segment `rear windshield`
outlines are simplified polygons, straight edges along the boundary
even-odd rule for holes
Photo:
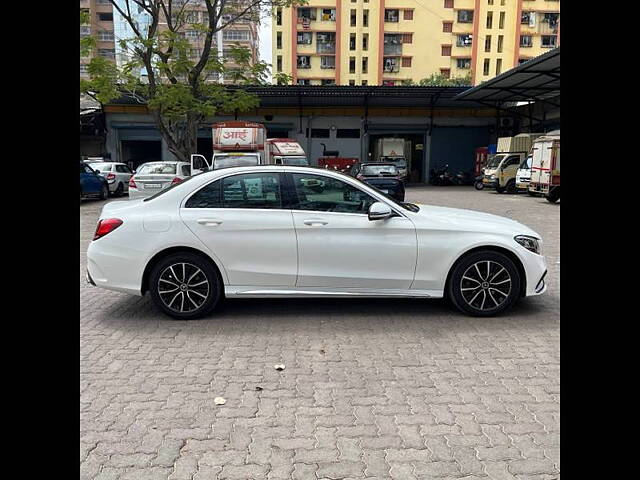
[[[364,165],[362,170],[362,174],[366,176],[370,176],[385,175],[393,176],[398,175],[398,169],[393,165]]]
[[[111,164],[99,163],[90,163],[89,166],[94,170],[99,170],[102,172],[111,171]]]
[[[144,198],[143,202],[146,202],[154,199],[166,193],[172,189],[184,184],[185,183],[193,179],[196,176],[189,176],[180,182],[172,184],[168,187],[165,188],[161,190],[155,194],[149,197]]]
[[[382,157],[382,161],[390,163],[392,163],[398,167],[401,168],[406,168],[407,164],[406,159],[402,158],[384,157]]]
[[[176,175],[176,163],[155,163],[153,164],[145,164],[140,167],[137,171],[137,175],[164,175],[162,174],[171,175]]]

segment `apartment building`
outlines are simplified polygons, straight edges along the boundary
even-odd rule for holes
[[[558,0],[310,0],[304,7],[275,9],[272,24],[272,45],[274,72],[283,72],[292,76],[294,85],[400,85],[411,81],[415,83],[433,74],[441,74],[447,77],[470,77],[475,85],[559,45],[560,17]]]
[[[109,0],[80,0],[80,8],[89,11],[92,24],[81,25],[81,35],[94,35],[98,43],[95,52],[81,60],[80,72],[82,77],[87,77],[86,66],[93,55],[100,55],[115,61],[118,65],[122,65],[130,60],[131,54],[115,40],[132,38],[134,34],[129,24]],[[257,62],[259,57],[258,18],[237,20],[223,29],[220,36],[215,36],[211,48],[214,54],[218,55],[218,44],[222,45],[222,54],[226,61],[227,67],[232,71],[235,65],[229,55],[231,48],[235,45],[249,48],[252,62]],[[206,6],[203,0],[189,0],[185,6],[186,24],[180,33],[190,42],[189,56],[194,60],[200,57],[204,44],[204,34],[191,26],[195,24],[208,24],[208,19]],[[151,16],[142,8],[130,1],[131,14],[142,31],[151,23]],[[126,11],[126,0],[116,0],[116,4]],[[229,22],[233,17],[229,14],[222,17],[223,24]],[[174,8],[180,6],[181,0],[173,0]],[[159,29],[166,28],[166,23],[160,22]],[[238,0],[237,4],[239,8],[243,6],[243,0]],[[218,81],[217,76],[212,76],[209,81]],[[146,73],[143,68],[139,73],[143,77]],[[228,77],[224,83],[231,83]]]
[[[88,12],[89,19],[87,23],[80,25],[80,37],[93,36],[96,40],[96,48],[85,56],[80,58],[80,78],[88,78],[87,66],[93,56],[99,55],[110,59],[115,60],[115,42],[113,16],[112,5],[108,0],[80,0],[80,11]]]

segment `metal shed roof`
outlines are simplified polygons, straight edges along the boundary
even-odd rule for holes
[[[475,101],[487,105],[503,102],[536,101],[543,101],[551,104],[549,100],[560,95],[560,47],[534,58],[494,78],[475,87],[462,92],[456,96],[456,100]]]
[[[339,107],[346,106],[393,107],[410,107],[481,108],[487,107],[475,101],[459,101],[454,99],[470,87],[433,87],[411,86],[302,86],[294,85],[286,86],[268,85],[270,86],[230,87],[230,89],[243,88],[260,96],[260,107],[311,107],[316,106]],[[135,99],[125,96],[109,103],[113,105],[121,104],[140,104]]]

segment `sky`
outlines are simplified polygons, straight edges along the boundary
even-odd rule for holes
[[[271,29],[271,16],[266,16],[261,19],[259,30],[259,52],[260,60],[264,61],[270,64],[272,63],[272,56]],[[269,75],[269,81],[271,78]]]

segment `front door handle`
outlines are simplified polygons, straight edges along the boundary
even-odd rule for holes
[[[308,219],[303,221],[304,224],[310,226],[323,226],[327,224],[328,224],[328,222],[323,220],[317,219]]]
[[[222,220],[216,219],[199,219],[198,218],[197,223],[206,226],[210,226],[212,227],[220,225],[222,222]]]

